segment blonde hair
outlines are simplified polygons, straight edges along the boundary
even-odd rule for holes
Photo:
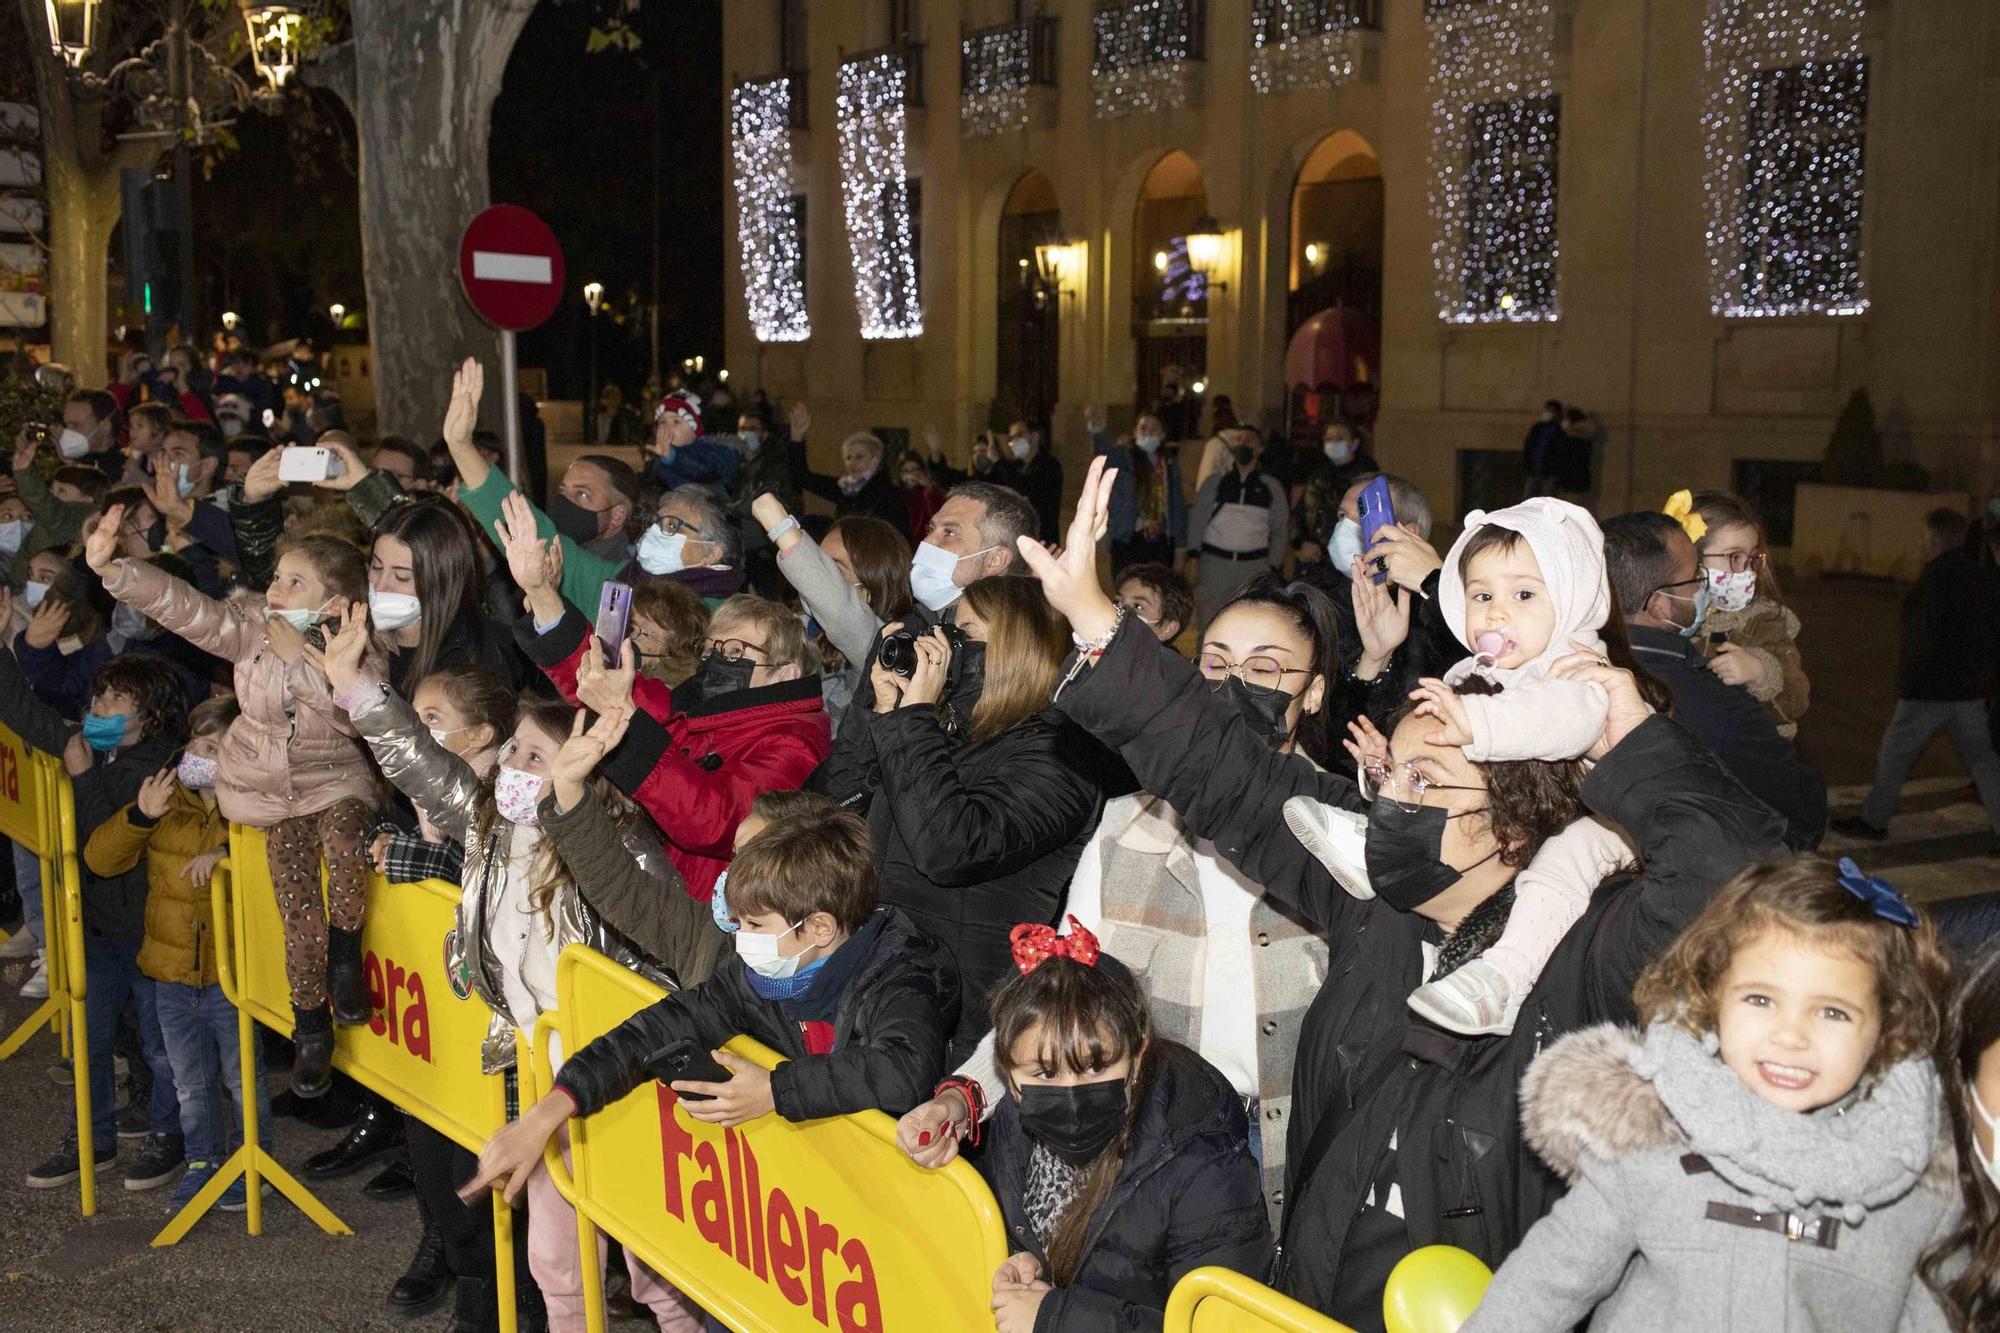
[[[729,619],[739,619],[756,626],[764,641],[764,652],[767,664],[773,667],[796,664],[804,675],[816,674],[822,666],[817,648],[807,639],[801,618],[782,604],[748,593],[738,593],[728,598],[714,612],[708,623],[711,637],[717,624]]]
[[[972,712],[966,738],[968,744],[976,744],[995,738],[1034,716],[1050,704],[1063,661],[1070,648],[1066,621],[1049,607],[1037,582],[1020,576],[989,576],[968,585],[963,594],[967,606],[987,625],[986,667],[983,688]]]

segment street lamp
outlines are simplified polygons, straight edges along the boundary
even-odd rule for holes
[[[585,415],[588,435],[591,443],[598,443],[597,417],[598,409],[598,316],[603,304],[604,285],[595,281],[584,284],[583,294],[589,314],[589,384]]]
[[[243,11],[253,66],[273,93],[282,90],[299,65],[299,52],[303,15],[284,4],[253,5],[246,0]]]
[[[346,312],[346,308],[343,303],[336,302],[329,305],[328,312],[333,325],[337,329],[342,326]]]
[[[1204,278],[1209,287],[1226,288],[1226,283],[1216,280],[1215,275],[1221,267],[1226,239],[1218,222],[1212,215],[1205,214],[1196,219],[1184,237],[1190,267]]]
[[[225,329],[232,332],[238,329],[241,319],[237,311],[224,311],[221,316],[221,320]]]
[[[1060,295],[1064,291],[1065,280],[1074,272],[1082,245],[1061,235],[1051,240],[1035,245],[1036,265],[1045,286]]]
[[[94,48],[97,13],[102,0],[46,0],[47,19],[52,51],[69,66],[79,68]]]

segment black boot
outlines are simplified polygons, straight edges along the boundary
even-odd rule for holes
[[[381,1171],[364,1185],[363,1192],[370,1199],[384,1201],[406,1198],[414,1193],[415,1185],[412,1168],[406,1151],[390,1158]]]
[[[387,1299],[389,1308],[400,1316],[413,1317],[429,1312],[442,1304],[452,1279],[446,1258],[442,1232],[426,1218],[419,1244],[407,1270],[395,1283]]]
[[[331,1060],[334,1043],[331,1019],[325,1006],[303,1010],[294,1005],[295,1029],[293,1039],[295,1050],[290,1089],[301,1098],[310,1100],[325,1095],[331,1083]]]
[[[333,1021],[342,1026],[361,1026],[370,1022],[372,1011],[364,986],[362,953],[359,930],[331,928],[329,934],[325,983],[330,1001]]]
[[[378,1097],[369,1095],[345,1136],[333,1147],[308,1157],[301,1166],[300,1175],[310,1179],[328,1179],[352,1174],[380,1158],[399,1151],[406,1141],[406,1123],[403,1115]]]
[[[447,1327],[447,1333],[497,1333],[498,1323],[495,1283],[490,1279],[462,1277],[457,1280],[452,1319]]]

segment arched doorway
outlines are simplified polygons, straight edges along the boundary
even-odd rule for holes
[[[1052,182],[1038,170],[1028,170],[1012,188],[1001,213],[998,244],[996,372],[990,424],[998,429],[1019,418],[1046,426],[1059,394],[1060,298],[1036,263],[1036,246],[1063,240],[1060,211]]]
[[[1322,425],[1338,416],[1365,424],[1372,421],[1378,405],[1381,336],[1384,194],[1379,162],[1367,141],[1349,129],[1328,134],[1310,152],[1297,173],[1291,196],[1286,374],[1288,431],[1296,441],[1316,444]]]
[[[1188,264],[1185,236],[1209,209],[1205,181],[1197,164],[1187,153],[1177,150],[1166,153],[1150,170],[1139,192],[1133,223],[1133,334],[1135,342],[1135,409],[1157,411],[1170,439],[1194,438],[1201,430],[1201,398],[1207,351],[1208,297],[1205,280]]]

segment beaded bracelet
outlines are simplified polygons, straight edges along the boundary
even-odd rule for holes
[[[965,1141],[970,1146],[978,1146],[981,1140],[982,1124],[985,1114],[985,1098],[983,1089],[977,1080],[963,1076],[952,1076],[942,1080],[936,1085],[933,1096],[941,1096],[946,1090],[956,1090],[966,1099],[971,1123]]]

